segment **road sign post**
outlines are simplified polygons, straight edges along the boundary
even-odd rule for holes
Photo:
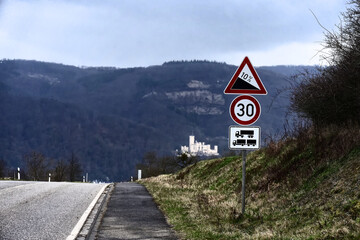
[[[246,150],[242,150],[242,211],[241,211],[243,216],[245,212],[245,183],[246,175],[245,177],[246,173]]]
[[[246,160],[247,150],[254,150],[260,148],[260,127],[255,127],[235,126],[229,126],[229,149],[236,150],[241,150],[242,156],[242,197],[241,195],[242,209],[241,211],[243,215],[245,212],[245,193],[246,189],[245,185],[246,181]]]
[[[260,148],[260,127],[245,127],[251,125],[257,121],[261,113],[261,108],[259,102],[254,97],[250,96],[249,94],[260,95],[267,95],[267,91],[264,86],[256,71],[252,65],[248,57],[245,57],[241,64],[234,74],[224,91],[224,94],[248,94],[239,96],[234,99],[231,104],[229,110],[230,115],[234,122],[243,126],[229,126],[229,150],[241,150],[242,154],[242,212],[243,216],[245,213],[245,190],[246,168],[246,158],[247,150],[254,150]]]

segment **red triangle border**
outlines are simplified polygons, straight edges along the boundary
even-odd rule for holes
[[[264,86],[253,66],[250,61],[248,57],[246,56],[241,64],[234,74],[224,91],[225,94],[246,94],[263,95],[267,95],[267,91]],[[232,89],[240,74],[246,64],[247,64],[260,89]]]

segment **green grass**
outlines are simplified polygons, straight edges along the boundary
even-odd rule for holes
[[[276,149],[275,154],[269,154],[270,149],[265,149],[249,154],[247,158],[246,209],[245,215],[241,215],[241,182],[242,162],[241,157],[229,157],[203,161],[188,167],[173,175],[164,175],[142,180],[141,183],[145,185],[154,198],[172,226],[182,239],[316,239],[360,239],[360,147],[355,147],[338,158],[321,160],[313,154],[314,148],[311,142],[300,150],[291,141]]]

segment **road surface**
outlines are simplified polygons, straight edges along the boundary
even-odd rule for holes
[[[33,182],[13,181],[0,181],[0,239],[5,240],[12,239],[16,240],[20,239],[24,240],[29,239],[45,240],[54,239],[59,240],[67,238],[87,208],[104,185],[102,184],[80,183]]]

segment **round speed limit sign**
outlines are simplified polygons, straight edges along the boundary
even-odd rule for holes
[[[241,125],[250,125],[256,122],[259,117],[261,112],[261,108],[259,102],[253,97],[249,95],[243,95],[239,96],[233,100],[230,106],[230,114],[233,120],[237,123]]]

